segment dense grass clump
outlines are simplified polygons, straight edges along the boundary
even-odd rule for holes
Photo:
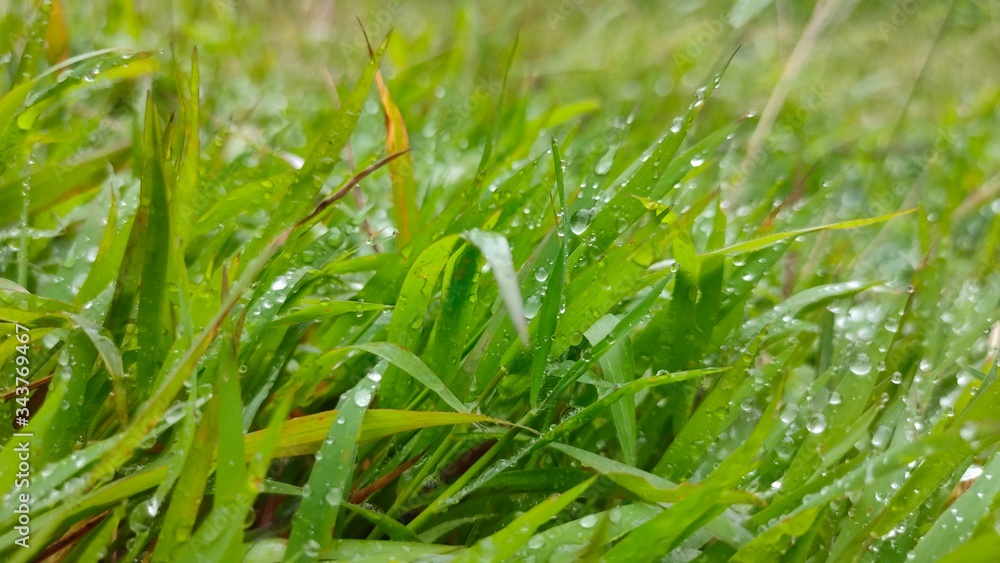
[[[1000,152],[997,83],[963,63],[997,60],[997,13],[989,3],[862,5],[855,3],[690,2],[684,8],[627,2],[445,6],[437,3],[375,3],[354,13],[334,2],[163,2],[44,0],[12,5],[0,18],[0,332],[0,421],[0,556],[5,561],[856,561],[994,561],[1000,550],[1000,383],[996,379],[1000,344]]]

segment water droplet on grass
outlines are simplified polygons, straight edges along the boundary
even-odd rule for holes
[[[807,428],[810,433],[814,434],[818,434],[822,433],[825,429],[827,424],[824,416],[820,413],[816,413],[810,420],[807,424]]]
[[[861,352],[852,359],[849,365],[850,371],[856,375],[866,375],[871,371],[872,365],[871,359],[863,352]]]
[[[570,221],[569,228],[574,234],[579,235],[586,231],[589,226],[592,216],[592,211],[588,209],[582,209],[575,212]]]
[[[354,402],[357,406],[362,407],[367,407],[371,401],[372,397],[372,393],[367,389],[359,389],[355,394],[354,398]]]

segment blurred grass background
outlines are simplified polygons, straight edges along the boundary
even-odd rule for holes
[[[997,128],[1000,75],[993,68],[1000,52],[1000,7],[989,1],[805,2],[603,2],[589,1],[476,3],[403,1],[373,2],[220,0],[201,2],[85,2],[64,6],[66,55],[113,47],[164,49],[163,62],[201,48],[204,102],[210,130],[236,126],[244,142],[266,151],[301,152],[334,107],[330,98],[368,59],[362,24],[373,42],[395,30],[383,71],[410,131],[421,200],[438,201],[437,190],[475,167],[500,87],[504,65],[518,34],[521,38],[510,91],[526,100],[529,119],[562,104],[581,116],[588,142],[569,149],[598,151],[622,139],[628,145],[659,135],[716,63],[739,48],[718,93],[695,126],[708,132],[742,114],[758,115],[715,167],[708,167],[734,207],[784,197],[801,181],[806,195],[827,189],[831,204],[825,211],[841,218],[885,213],[906,203],[922,205],[938,233],[953,238],[955,260],[968,257],[975,240],[997,236],[994,205],[954,216],[952,210],[970,196],[995,198],[1000,142],[990,133]],[[64,115],[66,135],[87,136],[81,143],[108,135],[110,117],[78,105],[72,119]],[[370,154],[382,144],[379,119],[363,120],[352,142],[358,154]],[[3,17],[0,50],[9,53],[24,32],[25,17]],[[913,265],[917,257],[888,253],[876,262],[898,269]],[[24,16],[31,2],[6,2],[10,14]],[[117,85],[108,96],[135,96],[138,90]],[[635,117],[629,137],[623,134],[628,115]],[[370,100],[366,111],[378,113],[377,101]],[[545,146],[541,134],[533,147]]]

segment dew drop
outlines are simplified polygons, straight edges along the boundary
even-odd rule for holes
[[[872,363],[868,355],[863,352],[861,352],[852,359],[849,365],[850,371],[856,375],[862,376],[868,374],[872,368]]]
[[[354,396],[354,403],[359,407],[367,407],[371,401],[372,397],[372,393],[367,389],[359,389]]]
[[[816,413],[809,421],[807,424],[807,429],[810,433],[815,434],[819,434],[823,432],[826,428],[826,421],[824,416],[820,413]]]

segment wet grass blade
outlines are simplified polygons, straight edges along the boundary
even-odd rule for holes
[[[359,119],[362,107],[368,95],[389,41],[388,34],[368,63],[351,93],[337,111],[330,125],[319,139],[285,190],[279,204],[274,210],[262,235],[247,247],[245,254],[248,258],[255,258],[274,236],[292,226],[311,211],[326,179],[330,175]]]
[[[482,539],[456,558],[456,562],[469,563],[483,561],[498,562],[507,560],[530,540],[536,530],[584,493],[596,481],[593,477],[558,496],[548,498],[520,516],[497,533]]]
[[[319,322],[328,318],[348,313],[360,314],[364,312],[384,310],[387,306],[374,303],[367,303],[352,301],[328,301],[317,305],[310,305],[281,316],[276,321],[288,323]]]
[[[499,289],[500,294],[512,322],[523,345],[528,346],[530,341],[527,330],[527,322],[524,311],[524,304],[520,290],[520,284],[514,269],[510,246],[507,240],[502,234],[474,229],[463,234],[464,238],[479,249],[490,266]]]
[[[435,287],[459,238],[456,234],[439,240],[422,251],[413,261],[399,290],[391,322],[388,328],[387,341],[392,342],[407,350],[418,351],[422,340],[422,332]],[[403,408],[409,403],[412,386],[408,378],[397,368],[391,367],[385,374],[386,381],[381,398],[381,406],[385,408]]]
[[[350,490],[354,473],[355,459],[363,421],[368,407],[378,390],[384,368],[377,368],[341,398],[337,420],[330,427],[327,437],[317,455],[317,462],[312,469],[302,502],[294,518],[284,561],[316,561],[320,552],[328,548],[335,535],[340,535],[337,526],[339,514]]]
[[[140,193],[140,214],[145,214],[146,232],[143,240],[142,263],[138,293],[137,330],[138,359],[136,368],[138,393],[142,399],[148,396],[161,366],[163,351],[169,348],[171,342],[164,338],[162,322],[165,313],[171,229],[168,207],[167,181],[164,168],[165,160],[160,142],[161,134],[156,109],[151,94],[147,99],[142,153],[143,157],[142,179]]]
[[[550,390],[546,382],[556,380],[549,376],[549,356],[554,340],[564,292],[568,254],[567,246],[568,232],[566,227],[567,213],[563,175],[563,164],[557,143],[553,137],[551,145],[556,192],[558,203],[557,233],[559,237],[559,250],[548,274],[548,279],[538,316],[537,328],[535,339],[537,343],[532,355],[530,401],[531,408],[537,408],[540,400]],[[539,267],[549,269],[545,264]]]
[[[362,350],[379,356],[407,373],[425,387],[433,392],[457,412],[465,413],[469,410],[434,373],[415,355],[392,343],[386,342],[378,342],[353,346],[358,350]]]
[[[367,508],[361,505],[346,502],[342,505],[350,511],[361,516],[376,526],[388,535],[392,539],[396,541],[422,543],[421,537],[417,535],[402,524],[382,513]]]
[[[827,230],[843,230],[859,228],[884,222],[916,211],[915,208],[876,217],[853,220],[777,233],[735,244],[703,254],[702,256],[729,255],[750,252],[768,247],[787,239],[815,232]]]
[[[633,397],[624,397],[611,406],[613,419],[625,463],[634,466],[638,463],[636,445],[637,433],[635,401]],[[633,356],[630,337],[626,336],[612,346],[599,360],[604,378],[611,383],[623,386],[633,380],[634,368]],[[616,316],[606,315],[597,321],[585,334],[592,346],[603,340],[620,321]]]
[[[914,561],[933,561],[938,560],[959,547],[970,538],[988,512],[990,504],[1000,492],[1000,454],[994,453],[982,468],[982,472],[967,491],[942,513],[912,551]]]

